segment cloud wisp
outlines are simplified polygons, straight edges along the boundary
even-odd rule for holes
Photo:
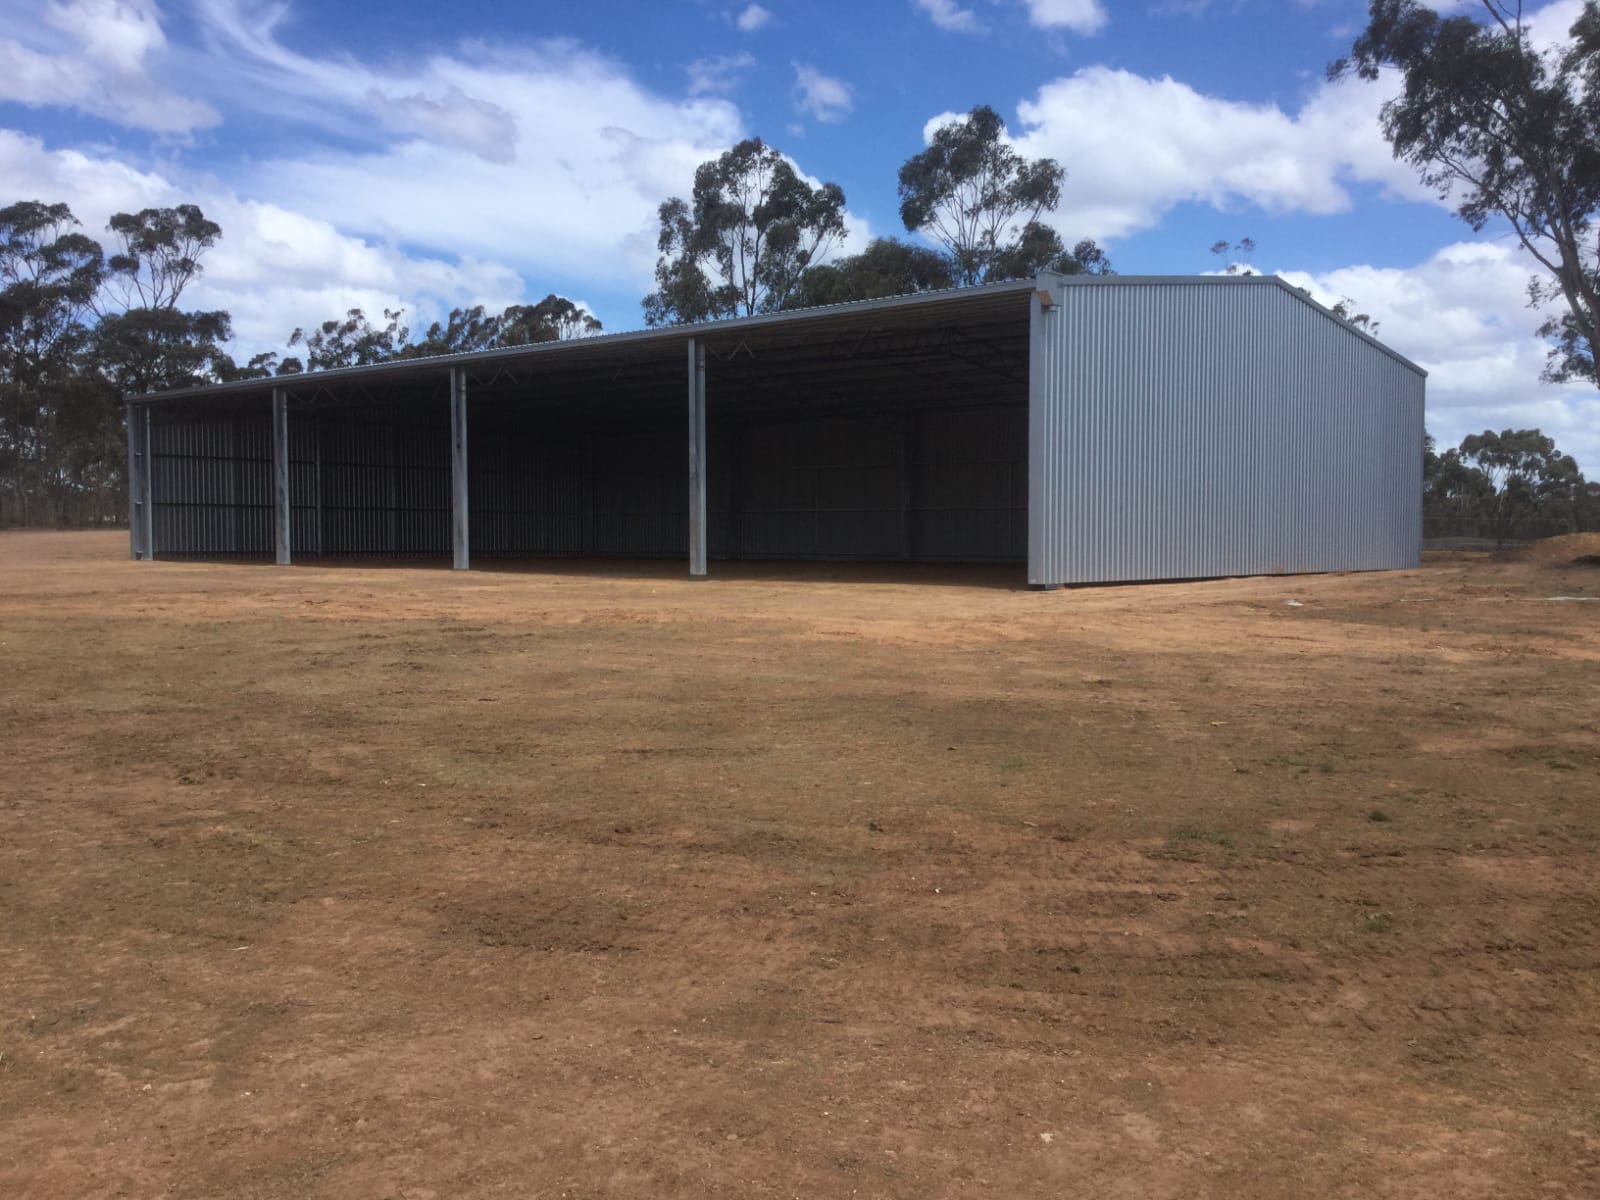
[[[955,0],[912,0],[914,7],[921,11],[939,28],[948,32],[971,34],[984,32],[984,28],[973,9],[961,7]]]
[[[1030,22],[1039,28],[1050,29],[1062,28],[1081,35],[1090,35],[1100,32],[1109,21],[1109,16],[1101,0],[1025,0]]]
[[[167,56],[168,44],[154,0],[51,0],[34,19],[20,25],[17,32],[25,37],[0,38],[0,99],[32,106],[66,106],[126,127],[164,135],[183,135],[216,125],[221,117],[210,104],[176,93],[156,77]]]
[[[848,84],[807,64],[795,63],[795,103],[799,111],[825,123],[835,123],[843,120],[855,108],[852,90]]]
[[[750,3],[737,14],[734,19],[734,24],[739,31],[745,33],[753,33],[768,25],[773,20],[773,14],[758,3]]]
[[[705,95],[722,95],[733,91],[740,83],[746,73],[756,65],[756,58],[747,51],[733,54],[712,56],[695,59],[685,68],[688,76],[688,93],[691,97]]]

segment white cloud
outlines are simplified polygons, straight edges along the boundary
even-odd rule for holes
[[[926,14],[938,28],[951,32],[970,33],[982,32],[982,26],[972,10],[960,7],[956,0],[912,0],[913,5]]]
[[[1395,159],[1381,132],[1380,113],[1383,103],[1399,94],[1399,76],[1387,71],[1375,83],[1354,79],[1317,83],[1295,109],[1269,101],[1244,101],[1209,95],[1171,77],[1148,77],[1104,66],[1092,66],[1049,82],[1018,106],[1020,121],[1014,141],[1025,154],[1056,157],[1070,173],[1059,218],[1063,232],[1111,239],[1155,225],[1176,205],[1194,201],[1222,209],[1250,204],[1272,212],[1327,214],[1348,211],[1353,205],[1352,186],[1374,185],[1390,198],[1439,202],[1438,195],[1421,184],[1414,168]],[[1535,44],[1547,46],[1563,40],[1582,8],[1582,0],[1555,0],[1528,15]],[[928,131],[949,118],[947,114],[929,122]]]
[[[1223,210],[1252,204],[1272,213],[1334,214],[1351,210],[1356,186],[1376,187],[1387,198],[1441,203],[1439,195],[1422,184],[1413,166],[1397,161],[1382,134],[1380,109],[1401,90],[1399,75],[1386,71],[1373,83],[1354,78],[1314,84],[1297,107],[1208,95],[1170,76],[1150,77],[1098,64],[1050,81],[1019,103],[1013,142],[1023,154],[1056,158],[1070,173],[1055,224],[1066,235],[1113,239],[1154,226],[1178,204],[1199,203]],[[1583,0],[1552,0],[1526,17],[1535,44],[1547,47],[1567,40],[1569,27],[1583,10]],[[1089,19],[1092,0],[1030,0],[1035,20]],[[955,116],[946,112],[926,123],[925,136]],[[1472,5],[1477,0],[1442,0],[1436,7]]]
[[[1041,28],[1065,28],[1077,33],[1088,35],[1096,33],[1106,25],[1109,17],[1099,0],[1025,0],[1031,23]]]
[[[799,110],[825,123],[839,122],[854,108],[854,101],[849,85],[808,65],[796,63],[796,105]]]
[[[600,286],[647,280],[654,261],[655,209],[668,195],[685,194],[696,166],[735,141],[740,131],[736,113],[718,101],[672,104],[642,92],[624,76],[595,64],[567,59],[547,71],[520,72],[503,66],[451,64],[473,87],[496,95],[518,123],[521,133],[514,153],[502,162],[420,138],[367,152],[322,152],[263,164],[248,184],[248,191],[372,235],[490,257],[510,255],[527,269],[584,277]],[[561,122],[545,119],[552,111],[566,114]]]
[[[154,171],[133,151],[55,149],[1,129],[0,176],[13,193],[68,201],[97,235],[110,212],[194,200],[225,229],[192,302],[232,310],[241,349],[279,344],[293,326],[333,316],[355,303],[371,311],[403,304],[417,327],[455,304],[503,305],[580,284],[612,311],[596,310],[610,328],[635,327],[656,259],[656,207],[670,195],[688,195],[695,169],[746,134],[737,108],[710,95],[671,98],[647,90],[618,62],[570,41],[442,47],[426,58],[369,64],[344,53],[298,52],[279,39],[285,9],[234,0],[192,0],[206,55],[189,54],[176,76],[196,95],[228,98],[230,121],[239,109],[295,134],[276,143],[291,148],[230,164],[225,181],[185,170],[179,154]],[[820,112],[839,113],[840,98],[823,83]]]
[[[158,81],[152,72],[166,57],[167,43],[154,0],[51,0],[37,17],[14,25],[21,38],[0,38],[0,99],[32,106],[68,107],[125,126],[165,134],[182,134],[218,123],[217,111],[205,103],[176,94]]]
[[[1378,127],[1378,110],[1392,85],[1349,81],[1320,85],[1297,113],[1287,113],[1273,103],[1251,103],[1208,96],[1170,77],[1150,78],[1097,65],[1050,82],[1018,106],[1020,121],[1016,144],[1025,155],[1056,157],[1070,172],[1058,220],[1069,233],[1111,239],[1154,225],[1176,204],[1199,201],[1223,209],[1246,202],[1273,212],[1337,213],[1352,206],[1349,183],[1379,183],[1390,195],[1413,199],[1431,198],[1408,166],[1395,163]],[[947,113],[928,122],[927,133],[951,117]]]
[[[1380,323],[1380,339],[1427,369],[1428,427],[1442,446],[1457,444],[1465,434],[1489,428],[1540,427],[1565,451],[1574,455],[1589,474],[1600,475],[1600,391],[1587,384],[1547,385],[1539,382],[1546,346],[1536,333],[1543,316],[1527,306],[1526,285],[1537,264],[1510,242],[1462,242],[1445,247],[1420,264],[1405,269],[1357,265],[1320,273],[1286,270],[1277,273],[1329,306],[1345,299]]]
[[[459,86],[451,85],[436,99],[421,93],[406,95],[386,95],[374,88],[367,94],[372,106],[385,111],[391,128],[459,147],[491,162],[504,163],[514,160],[518,131],[517,123],[509,112],[495,103],[466,95]]]
[[[246,194],[381,243],[402,243],[480,261],[508,262],[528,278],[580,278],[599,290],[647,291],[655,258],[655,209],[667,196],[686,194],[696,167],[744,135],[738,109],[711,95],[674,100],[641,88],[622,64],[568,40],[446,48],[422,60],[369,65],[347,56],[301,54],[279,40],[280,9],[245,8],[232,0],[196,0],[212,49],[205,65],[215,86],[279,122],[299,123],[335,136],[309,138],[311,149],[250,164],[232,181]],[[637,308],[601,316],[610,323],[636,321]]]
[[[280,349],[293,328],[336,316],[355,306],[374,314],[386,308],[405,308],[414,328],[458,305],[482,303],[498,308],[522,300],[525,286],[517,272],[504,264],[467,257],[457,262],[406,252],[394,246],[343,234],[334,225],[275,204],[246,199],[212,179],[172,177],[74,150],[47,150],[37,139],[0,129],[0,173],[17,195],[68,203],[88,234],[110,245],[105,228],[112,212],[193,202],[222,227],[224,235],[206,257],[202,276],[183,295],[186,307],[229,310],[234,320],[236,359],[264,349]]]
[[[686,68],[689,79],[688,95],[692,96],[724,94],[734,89],[738,84],[743,74],[755,65],[756,60],[748,51],[735,54],[705,57],[693,61]]]
[[[739,12],[735,20],[736,27],[742,32],[749,33],[757,31],[768,24],[772,19],[772,13],[757,3],[751,3]]]
[[[869,220],[846,209],[844,213],[845,236],[832,246],[815,261],[821,263],[829,263],[864,250],[874,236]],[[814,176],[802,175],[813,187],[818,186],[821,181]]]
[[[1584,0],[1555,0],[1524,16],[1532,42],[1536,47],[1546,50],[1554,46],[1570,44],[1570,30],[1584,10]]]
[[[280,120],[298,121],[321,127],[351,141],[387,144],[395,133],[466,151],[492,162],[511,162],[523,124],[493,89],[495,71],[477,75],[457,69],[459,61],[443,55],[378,71],[349,57],[319,58],[294,52],[278,41],[278,27],[289,13],[285,6],[264,7],[252,0],[194,0],[211,45],[209,54],[190,63],[198,82],[237,105],[255,107]],[[513,55],[511,47],[470,44],[462,48],[474,62],[502,63]],[[531,72],[561,53],[567,44],[547,41],[532,48]]]

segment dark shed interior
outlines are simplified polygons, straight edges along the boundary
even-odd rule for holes
[[[684,556],[689,540],[688,355],[690,336],[706,349],[707,545],[713,559],[808,559],[1019,561],[1026,559],[1029,288],[1008,285],[874,305],[851,305],[759,319],[260,381],[152,398],[149,403],[152,537],[156,557],[273,556],[271,397],[273,387],[287,388],[291,536],[294,558],[323,555],[448,556],[451,552],[450,370],[466,372],[470,554],[479,558],[565,555]]]

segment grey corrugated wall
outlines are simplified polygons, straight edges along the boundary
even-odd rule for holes
[[[1409,567],[1419,562],[1424,376],[1273,279],[1135,280],[1084,284],[1043,277],[1055,306],[1035,305],[1030,378],[1029,579],[1035,585]]]
[[[1026,409],[1014,403],[849,417],[722,418],[714,411],[710,424],[710,551],[712,558],[1019,561],[1026,555]],[[535,411],[500,413],[468,426],[472,554],[484,557],[590,554],[677,557],[688,552],[687,471],[682,430],[665,427],[622,431],[559,425]],[[444,555],[450,551],[448,423],[439,405],[289,411],[292,555]],[[226,555],[265,557],[273,552],[270,429],[266,412],[174,416],[157,411],[153,430],[156,552],[160,557]]]
[[[213,417],[151,422],[149,426],[154,549],[157,554],[172,551],[211,555],[271,556],[273,548],[271,478],[271,435],[267,412],[247,416],[222,413]]]
[[[714,517],[720,496],[723,510],[733,509],[729,540],[719,542],[714,523],[712,554],[754,559],[834,559],[956,561],[1019,561],[1025,557],[1026,491],[1025,466],[1026,409],[1014,404],[744,423],[710,459]]]

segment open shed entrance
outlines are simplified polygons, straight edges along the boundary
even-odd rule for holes
[[[146,407],[151,551],[154,557],[449,556],[462,559],[552,556],[691,557],[699,530],[711,560],[811,560],[1024,562],[1027,552],[1029,289],[1009,286],[880,305],[853,305],[744,321],[268,380],[157,400]]]

